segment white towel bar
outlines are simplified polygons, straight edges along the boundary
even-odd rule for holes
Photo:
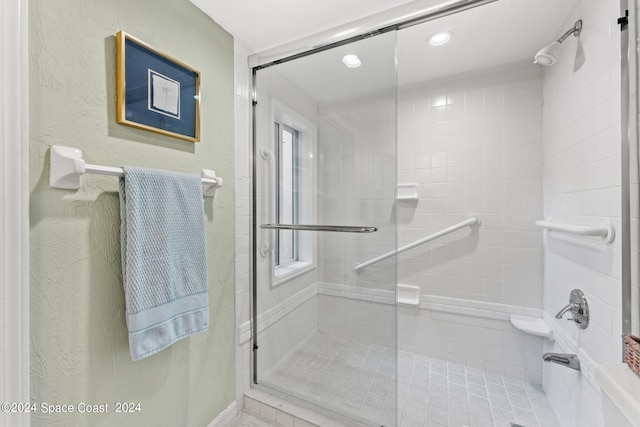
[[[613,243],[615,236],[615,229],[611,220],[600,226],[585,226],[559,223],[555,223],[549,220],[540,220],[535,222],[536,226],[546,229],[550,231],[554,231],[581,236],[585,236],[602,237],[604,242],[609,244]]]
[[[123,168],[86,164],[82,157],[82,151],[76,148],[57,146],[51,146],[50,153],[50,172],[49,181],[51,187],[62,189],[80,189],[80,178],[86,173],[113,176],[124,176]],[[203,192],[203,196],[213,197],[217,189],[223,186],[223,178],[215,176],[215,171],[204,169],[201,172]]]

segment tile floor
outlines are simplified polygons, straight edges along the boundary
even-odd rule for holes
[[[234,419],[230,425],[230,427],[279,427],[280,425],[275,422],[266,419],[256,414],[251,413],[247,411],[243,411]]]
[[[396,391],[394,378],[396,366],[393,349],[374,344],[317,333],[312,336],[287,358],[274,367],[260,383],[373,425],[394,426],[396,417],[396,399],[399,405],[398,420],[400,427],[427,427],[436,426],[459,427],[509,427],[513,423],[526,427],[561,427],[541,389],[519,380],[487,374],[480,370],[407,352],[400,352],[398,363],[398,386]]]

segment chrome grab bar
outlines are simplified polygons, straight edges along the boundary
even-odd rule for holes
[[[372,233],[377,231],[377,227],[367,226],[344,226],[322,225],[285,224],[262,224],[259,228],[265,229],[288,230],[311,231],[336,232],[366,233]]]
[[[399,248],[357,265],[353,268],[359,273],[364,268],[382,261],[426,243],[430,242],[444,236],[456,231],[465,227],[470,227],[474,225],[479,225],[481,221],[478,217],[471,217],[471,218],[441,230],[414,242],[406,245]]]

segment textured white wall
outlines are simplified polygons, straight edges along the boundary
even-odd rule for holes
[[[545,216],[551,216],[554,221],[596,226],[606,220],[612,220],[619,232],[621,211],[620,150],[620,77],[619,28],[616,22],[619,15],[619,2],[603,2],[595,0],[582,0],[557,33],[572,26],[577,19],[583,19],[584,28],[579,38],[571,37],[561,46],[561,55],[557,65],[544,69],[544,198]],[[612,246],[586,243],[586,239],[564,239],[547,234],[545,245],[544,311],[558,338],[554,346],[548,345],[546,351],[578,353],[584,368],[580,374],[555,365],[545,365],[545,387],[555,410],[566,426],[584,425],[599,426],[603,422],[598,388],[593,378],[596,364],[621,361],[621,255],[619,238]],[[582,288],[590,304],[591,322],[587,330],[580,330],[571,322],[554,319],[555,313],[568,303],[569,293],[574,288]]]

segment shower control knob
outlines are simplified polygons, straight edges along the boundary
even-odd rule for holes
[[[589,323],[589,309],[587,300],[582,291],[578,289],[573,289],[570,295],[570,302],[556,314],[556,319],[562,319],[565,313],[570,312],[573,314],[573,318],[567,318],[567,320],[571,320],[575,322],[578,327],[582,329],[586,329]]]

